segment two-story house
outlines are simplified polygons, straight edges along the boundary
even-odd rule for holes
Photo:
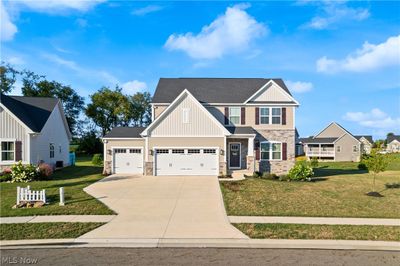
[[[152,123],[146,128],[119,127],[112,130],[103,138],[104,146],[104,173],[136,173],[148,175],[208,175],[229,174],[239,170],[243,172],[266,171],[278,174],[286,173],[295,164],[295,111],[299,104],[293,97],[281,79],[245,78],[160,78],[152,102]]]
[[[392,153],[396,153],[400,152],[400,135],[390,135],[388,136],[387,137],[387,141],[386,139],[387,144],[386,148],[387,152]]]
[[[301,142],[307,159],[316,158],[320,160],[333,161],[360,161],[362,153],[369,154],[372,148],[373,142],[372,136],[363,135],[355,136],[336,122],[332,122],[325,128],[315,136],[306,138],[300,138],[300,142]]]

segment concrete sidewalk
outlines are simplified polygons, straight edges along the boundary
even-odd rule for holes
[[[391,219],[369,218],[358,218],[324,217],[294,217],[264,216],[228,216],[231,223],[276,223],[299,224],[304,224],[337,225],[373,225],[396,226],[400,226],[400,219]]]
[[[114,219],[117,215],[51,215],[49,216],[30,216],[8,217],[0,217],[0,224],[24,223],[34,223],[55,222],[100,222],[105,223],[109,222]]]
[[[356,250],[385,250],[400,251],[400,242],[380,241],[341,240],[299,240],[277,239],[189,239],[162,239],[158,238],[150,239],[95,239],[87,240],[79,239],[55,239],[33,240],[18,240],[0,241],[0,249],[23,249],[46,248],[76,248],[107,247],[134,248],[142,247],[143,248],[169,248],[173,247],[188,248],[257,248],[280,249],[315,249]]]

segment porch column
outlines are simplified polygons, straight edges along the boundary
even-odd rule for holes
[[[247,156],[254,156],[254,137],[249,137],[248,140],[248,152]]]

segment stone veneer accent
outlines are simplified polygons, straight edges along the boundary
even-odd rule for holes
[[[106,161],[104,162],[103,173],[105,175],[110,175],[112,172],[111,165],[111,161]]]
[[[147,176],[151,176],[154,175],[153,168],[153,162],[145,162],[145,170],[144,174]]]
[[[255,157],[253,156],[246,156],[247,166],[247,170],[251,171],[249,172],[254,172],[255,169],[254,165],[255,167],[254,163]]]
[[[264,141],[272,141],[287,142],[287,160],[275,161],[258,161],[256,164],[256,170],[263,172],[268,172],[278,174],[278,175],[283,174],[287,174],[290,169],[295,165],[295,129],[281,130],[273,129],[275,130],[257,130],[258,133],[256,138],[261,142]]]
[[[227,173],[227,166],[226,162],[219,162],[219,174],[222,175],[226,175]]]

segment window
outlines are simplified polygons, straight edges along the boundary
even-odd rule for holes
[[[59,145],[59,152],[61,155],[62,151],[62,147],[63,146]]]
[[[184,149],[173,149],[172,152],[174,154],[184,154]]]
[[[272,108],[272,124],[281,124],[281,108]]]
[[[54,158],[54,154],[55,148],[53,143],[50,143],[49,146],[50,154],[50,158]]]
[[[15,159],[15,143],[12,141],[4,141],[2,142],[1,143],[1,161],[14,161]]]
[[[240,118],[241,112],[241,108],[239,107],[230,107],[229,110],[229,118],[230,124],[236,125],[234,124],[240,124],[240,122],[241,116]]]
[[[199,154],[200,153],[200,149],[188,149],[188,154]]]
[[[169,152],[169,150],[167,149],[157,149],[156,152],[158,154],[168,154]]]
[[[341,146],[337,146],[336,150],[337,152],[341,152]]]
[[[358,148],[357,145],[353,145],[353,152],[358,152]]]
[[[188,122],[189,124],[190,109],[188,108],[183,108],[182,111],[182,119],[183,123],[187,124]]]
[[[261,146],[261,160],[281,160],[282,158],[282,143],[278,142],[263,142],[259,145]]]
[[[115,148],[114,153],[126,153],[126,149],[116,149]]]
[[[260,124],[269,124],[269,110],[270,112],[269,108],[265,107],[261,108],[260,109]]]
[[[260,117],[260,124],[281,124],[281,108],[279,107],[262,107],[261,106],[259,115]]]
[[[141,153],[141,149],[129,149],[129,153],[133,153],[140,154]]]
[[[205,154],[216,154],[216,149],[204,149],[203,152]]]

